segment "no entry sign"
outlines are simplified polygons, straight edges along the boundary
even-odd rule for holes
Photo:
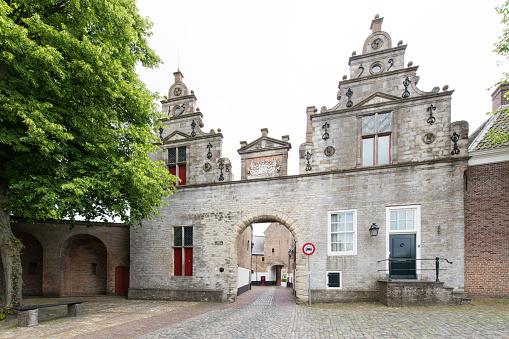
[[[309,255],[313,254],[315,251],[315,246],[311,243],[305,243],[302,249],[304,254]]]

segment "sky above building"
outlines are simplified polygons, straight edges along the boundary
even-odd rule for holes
[[[154,23],[150,44],[164,62],[158,69],[138,69],[138,73],[149,89],[164,96],[174,81],[173,73],[179,68],[184,76],[183,82],[197,95],[197,105],[203,114],[204,131],[220,128],[223,134],[223,156],[231,160],[235,180],[240,180],[240,141],[252,142],[261,136],[260,128],[268,128],[270,137],[280,139],[284,135],[289,135],[292,146],[289,155],[289,174],[298,174],[298,148],[305,141],[306,107],[334,107],[339,82],[344,75],[349,75],[348,59],[354,51],[361,55],[364,41],[371,34],[370,25],[376,13],[384,18],[382,30],[390,34],[394,48],[401,39],[407,45],[405,63],[412,61],[414,66],[418,66],[419,89],[425,91],[446,85],[455,92],[452,96],[452,121],[465,120],[469,122],[471,133],[487,119],[486,113],[491,110],[491,88],[508,70],[508,63],[493,53],[494,44],[502,33],[501,17],[494,9],[503,2],[489,0],[470,3],[455,1],[331,1],[207,1],[137,0],[140,13]]]

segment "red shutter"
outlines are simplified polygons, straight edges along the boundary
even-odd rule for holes
[[[191,248],[185,248],[185,257],[184,272],[185,276],[192,276],[193,254],[193,249]]]
[[[182,248],[175,248],[174,251],[174,275],[177,276],[181,276],[182,274]]]
[[[169,173],[176,176],[176,166],[169,166]],[[175,185],[175,183],[172,184]]]
[[[186,185],[186,165],[179,165],[179,177],[181,180],[180,184],[178,185]]]

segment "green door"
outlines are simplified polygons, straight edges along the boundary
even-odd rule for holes
[[[416,279],[416,260],[411,260],[416,258],[416,240],[415,234],[394,234],[389,236],[390,249],[389,247],[391,263],[391,278],[398,279]]]

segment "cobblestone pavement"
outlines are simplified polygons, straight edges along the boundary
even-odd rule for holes
[[[233,304],[157,301],[141,301],[110,297],[87,298],[84,316],[77,318],[66,318],[66,307],[40,310],[39,326],[28,328],[15,328],[15,317],[0,322],[0,338],[280,338],[509,338],[509,301],[498,303],[491,301],[487,304],[474,305],[396,308],[388,308],[377,303],[337,304],[295,305],[290,289],[278,287],[255,287],[242,295]],[[25,300],[26,305],[64,301],[38,298]]]

